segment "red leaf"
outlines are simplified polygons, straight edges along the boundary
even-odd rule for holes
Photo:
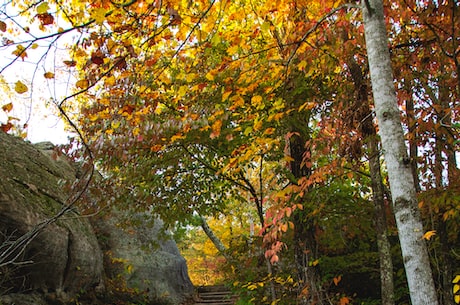
[[[51,14],[47,13],[42,13],[44,14],[37,14],[37,17],[43,26],[49,25],[54,23],[54,18]]]

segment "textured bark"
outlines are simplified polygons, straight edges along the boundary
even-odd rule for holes
[[[375,108],[384,155],[388,172],[394,207],[394,211],[409,288],[411,300],[413,305],[427,304],[434,305],[438,304],[427,248],[423,237],[423,228],[420,213],[417,207],[416,191],[409,158],[407,154],[395,90],[393,83],[393,76],[384,20],[382,0],[364,0],[362,6],[364,22],[365,35]]]

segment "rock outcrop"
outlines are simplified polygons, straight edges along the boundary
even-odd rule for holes
[[[145,214],[137,214],[130,217],[130,221],[125,224],[121,216],[116,213],[111,213],[108,218],[100,219],[94,224],[99,236],[102,240],[101,245],[107,253],[105,267],[107,275],[111,278],[122,277],[127,287],[145,295],[149,302],[157,301],[168,304],[181,304],[187,297],[192,295],[194,288],[188,276],[186,261],[181,255],[176,244],[169,235],[164,233],[162,221],[158,219],[152,221],[150,216]]]
[[[25,250],[14,264],[6,266],[2,269],[3,277],[2,288],[14,291],[36,290],[72,293],[97,286],[102,283],[103,265],[102,253],[92,228],[87,219],[80,217],[76,211],[70,211],[62,218],[48,225],[34,238],[26,245],[21,246],[8,257],[2,257],[3,264],[9,261],[24,248]],[[76,179],[76,171],[66,160],[53,160],[50,151],[40,149],[19,139],[0,132],[0,234],[1,253],[6,253],[6,245],[29,232],[41,223],[49,219],[58,213],[66,203],[68,192],[63,191],[66,184],[71,183]]]
[[[103,297],[109,297],[114,295],[103,288],[110,288],[113,278],[125,280],[128,287],[148,297],[152,304],[179,304],[194,291],[189,279],[185,262],[171,238],[161,239],[159,224],[149,227],[144,224],[140,227],[123,228],[118,225],[119,219],[114,215],[98,220],[96,228],[75,209],[49,224],[34,238],[19,247],[24,252],[7,252],[8,248],[16,240],[56,214],[63,208],[69,195],[69,188],[65,186],[75,181],[78,175],[74,165],[63,156],[55,156],[51,142],[34,145],[0,131],[0,303],[5,304],[21,303],[18,299],[26,300],[31,299],[30,304],[37,303],[37,293],[44,296],[43,302],[49,301],[55,303],[57,297],[61,305],[85,293],[103,292]],[[123,262],[123,277],[117,268]],[[100,233],[99,240],[96,236],[95,230]],[[15,264],[7,264],[14,259]]]

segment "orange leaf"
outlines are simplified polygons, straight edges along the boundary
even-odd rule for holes
[[[63,61],[65,65],[67,65],[69,67],[75,67],[77,63],[75,61],[71,60],[66,60],[64,61]]]
[[[348,297],[342,297],[339,302],[340,305],[346,305],[350,303],[350,301]]]
[[[5,22],[1,21],[0,22],[0,31],[5,32],[7,30],[7,26]]]
[[[336,287],[338,284],[341,280],[341,275],[338,276],[333,278],[333,281]]]
[[[7,132],[13,127],[13,124],[9,122],[8,123],[0,125],[0,129],[4,132],[6,133]]]
[[[436,235],[436,230],[431,230],[433,231],[428,231],[424,234],[422,238],[428,240],[430,240],[432,236]]]
[[[2,106],[2,110],[6,112],[8,112],[12,110],[13,109],[13,105],[12,103],[8,103],[8,104]]]
[[[216,120],[212,125],[212,132],[210,136],[211,138],[215,138],[219,136],[221,132],[222,122],[221,120]]]
[[[46,72],[45,74],[44,72],[44,77],[47,79],[53,79],[54,77],[54,73],[50,72]]]

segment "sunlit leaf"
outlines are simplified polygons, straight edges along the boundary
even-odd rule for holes
[[[428,231],[424,234],[422,238],[428,240],[430,240],[435,234],[436,236],[436,230],[431,230],[433,231]]]
[[[454,279],[453,278],[452,283],[455,283],[453,284],[458,283],[460,282],[460,274],[458,275],[456,275]]]
[[[82,80],[78,80],[75,85],[77,87],[83,89],[87,88],[89,85],[89,81],[85,79],[80,79]]]
[[[37,6],[36,10],[38,14],[43,14],[47,12],[50,8],[47,2],[43,2]]]
[[[44,72],[44,77],[47,79],[53,79],[54,77],[54,73],[50,72],[46,72],[45,74]]]
[[[120,127],[121,123],[120,121],[116,120],[115,120],[111,122],[111,125],[112,129],[118,129]]]
[[[15,85],[14,89],[17,93],[22,94],[28,91],[28,87],[23,83],[21,81],[17,81],[15,84]]]
[[[39,20],[42,26],[50,25],[54,23],[54,18],[51,14],[47,13],[41,13],[43,14],[38,14],[37,17]]]
[[[75,62],[77,61],[69,60],[64,60],[63,62],[66,66],[71,67],[75,67],[77,63]]]
[[[12,103],[8,103],[8,104],[2,106],[2,110],[6,112],[10,112],[13,108],[13,104]]]
[[[92,18],[97,22],[95,23],[101,24],[105,21],[106,17],[107,10],[104,8],[95,8],[90,12],[91,18]]]
[[[258,95],[251,97],[251,104],[254,106],[259,106],[262,102],[263,99],[262,96]]]
[[[214,79],[214,75],[210,72],[208,72],[205,76],[206,79],[210,81],[213,81]]]
[[[12,54],[18,56],[16,57],[20,57],[23,61],[26,56],[27,58],[26,48],[21,45],[17,45],[16,49],[12,52]]]

